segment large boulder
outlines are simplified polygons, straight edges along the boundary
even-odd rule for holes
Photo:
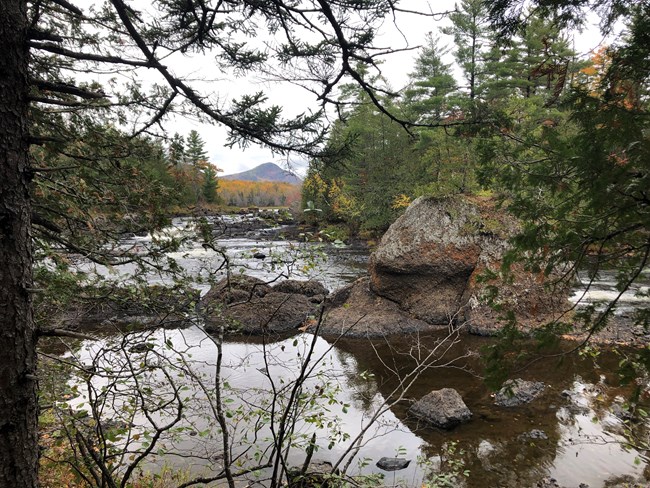
[[[316,312],[316,307],[305,295],[270,292],[261,297],[256,296],[248,297],[245,300],[231,303],[226,306],[212,306],[205,302],[203,308],[206,312],[204,316],[206,331],[211,332],[219,331],[222,327],[229,331],[256,335],[270,332],[279,333],[297,329],[311,316]]]
[[[409,409],[409,413],[426,422],[440,428],[446,429],[450,429],[471,419],[472,414],[457,391],[451,388],[444,388],[440,390],[434,390],[413,404]]]
[[[475,222],[480,221],[480,214],[474,206],[462,200],[419,198],[409,207],[407,211],[390,226],[370,260],[371,289],[378,295],[398,303],[403,309],[417,318],[433,324],[446,324],[456,315],[462,304],[461,300],[480,256],[481,248],[476,233],[472,231]]]
[[[351,337],[376,337],[388,335],[410,333],[434,328],[429,324],[411,316],[405,312],[395,303],[372,292],[369,286],[369,278],[365,277],[358,280],[334,293],[326,302],[326,310],[320,330],[320,334],[334,336],[345,335]]]
[[[518,231],[518,223],[503,211],[496,209],[490,200],[477,198],[470,200],[459,197],[442,199],[421,197],[414,201],[404,214],[391,225],[370,260],[371,290],[379,296],[395,302],[404,311],[416,318],[431,324],[464,323],[472,334],[491,335],[500,330],[503,310],[512,310],[520,326],[528,330],[551,320],[567,307],[568,288],[547,288],[549,279],[541,273],[532,273],[513,265],[511,274],[506,279],[500,271],[505,252],[509,249],[508,239]],[[501,311],[497,313],[490,303],[490,296],[493,289],[498,290],[497,302]]]
[[[273,286],[273,290],[277,292],[300,294],[316,300],[310,300],[313,301],[320,302],[329,294],[329,290],[321,283],[319,281],[313,280],[302,281],[298,280],[289,279],[279,282],[277,285]]]
[[[267,283],[260,279],[246,275],[237,275],[229,278],[225,278],[214,284],[201,301],[202,305],[217,303],[226,304],[248,301],[254,297],[262,297],[272,290]]]

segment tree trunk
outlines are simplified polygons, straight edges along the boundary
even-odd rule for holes
[[[31,307],[32,267],[31,220],[31,206],[29,194],[28,131],[28,88],[27,67],[28,63],[26,0],[0,0],[0,44],[3,50],[0,60],[0,332],[1,336],[0,359],[0,486],[18,488],[38,486],[38,449],[37,426],[38,414],[36,388],[36,340]]]

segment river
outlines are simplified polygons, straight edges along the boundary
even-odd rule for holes
[[[590,488],[612,486],[618,481],[645,480],[648,473],[644,452],[624,447],[626,424],[614,414],[630,392],[619,384],[615,371],[620,357],[606,351],[597,356],[572,354],[533,363],[519,377],[545,382],[544,394],[526,406],[511,408],[495,406],[493,396],[480,377],[480,354],[494,340],[466,335],[448,338],[444,333],[376,341],[341,339],[334,343],[306,334],[277,338],[267,343],[258,338],[228,337],[223,347],[222,381],[231,421],[233,452],[245,464],[254,462],[256,453],[264,453],[268,426],[258,425],[265,416],[258,413],[269,406],[270,392],[292,382],[313,345],[315,367],[300,392],[313,401],[297,418],[293,431],[297,439],[308,439],[315,431],[319,447],[313,459],[336,463],[348,446],[382,405],[391,404],[366,434],[363,447],[351,463],[350,474],[383,474],[385,485],[420,486],[427,470],[449,472],[469,470],[458,486],[479,487],[528,487],[545,477],[555,478],[561,486],[574,487],[585,482]],[[365,250],[269,238],[269,232],[219,239],[219,252],[204,247],[189,237],[194,227],[185,219],[176,219],[166,234],[187,237],[180,249],[168,255],[197,280],[197,287],[205,293],[209,276],[227,253],[231,267],[264,279],[274,279],[280,271],[298,279],[316,278],[332,291],[363,273],[368,258]],[[131,338],[150,343],[150,349],[138,351],[114,348],[116,337],[84,342],[75,353],[82,363],[124,362],[116,358],[121,353],[146,365],[155,350],[159,362],[182,350],[197,378],[213,383],[217,350],[198,325],[183,329],[136,333]],[[185,388],[189,411],[179,425],[182,430],[161,440],[165,448],[146,465],[151,469],[166,463],[198,473],[220,468],[221,439],[205,392],[189,379]],[[446,387],[457,389],[473,414],[471,421],[448,432],[423,425],[408,415],[408,405],[430,391]],[[444,342],[436,363],[421,373],[402,401],[391,402],[401,392],[398,378],[406,378],[416,365],[418,356]],[[408,469],[385,473],[374,465],[383,456],[411,459]],[[108,269],[81,262],[81,269],[128,278],[131,268]],[[156,236],[126,238],[122,246],[144,252]],[[291,463],[301,464],[305,455],[304,446],[289,453]],[[164,283],[169,279],[159,273],[150,273],[149,282]],[[154,374],[159,396],[165,397],[163,380]],[[177,382],[190,378],[180,367],[173,375]],[[71,403],[82,405],[84,393]],[[264,254],[266,259],[254,259],[255,252]],[[118,412],[121,399],[113,400]]]

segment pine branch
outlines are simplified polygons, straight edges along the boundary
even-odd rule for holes
[[[50,0],[54,3],[75,14],[79,16],[83,16],[83,11],[77,7],[70,3],[65,0]]]
[[[30,28],[27,33],[30,40],[37,40],[57,42],[63,42],[64,38],[58,35],[51,32],[44,31],[34,28]]]
[[[41,43],[32,41],[28,41],[27,43],[29,47],[68,57],[73,59],[90,61],[111,64],[120,64],[139,67],[154,67],[155,65],[148,61],[131,60],[116,56],[111,56],[99,55],[90,53],[73,51],[59,46],[52,43]]]
[[[108,96],[102,92],[94,92],[72,85],[62,83],[48,82],[50,81],[32,79],[31,81],[32,85],[37,87],[39,90],[50,91],[72,95],[86,99],[100,99],[105,98]]]

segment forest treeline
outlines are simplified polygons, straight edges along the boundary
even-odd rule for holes
[[[162,219],[179,208],[210,204],[245,207],[289,206],[300,203],[301,185],[270,181],[220,180],[217,175],[222,170],[209,160],[203,139],[194,129],[185,136],[176,133],[166,141],[142,136],[131,138],[113,127],[99,126],[88,130],[84,135],[85,143],[76,148],[97,164],[85,166],[68,166],[72,157],[51,154],[41,149],[33,150],[34,158],[40,165],[62,169],[39,181],[34,194],[43,209],[47,209],[49,219],[55,223],[58,219],[52,213],[52,208],[64,218],[76,217],[92,226],[94,216],[106,220],[145,216]],[[70,199],[61,199],[59,191],[64,181],[73,183],[70,188]],[[110,151],[101,150],[110,146]],[[114,144],[121,149],[115,151]],[[111,185],[112,180],[120,182]]]
[[[294,184],[282,182],[268,181],[252,181],[220,179],[218,185],[218,193],[220,201],[226,205],[231,206],[248,207],[252,206],[261,207],[290,207],[300,203],[301,199],[301,186]]]

